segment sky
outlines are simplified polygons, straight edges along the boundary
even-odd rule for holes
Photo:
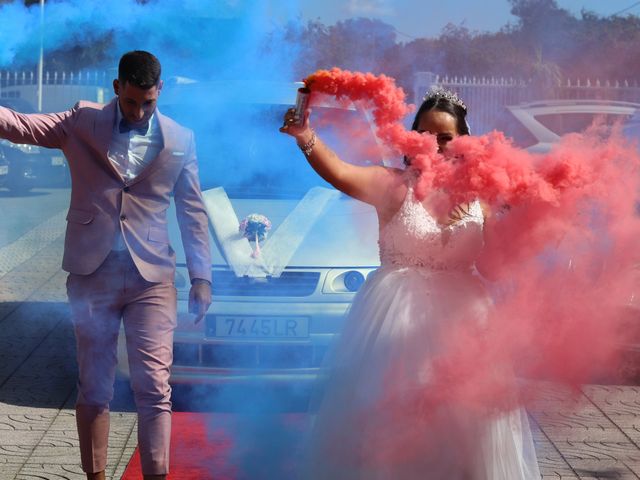
[[[327,25],[351,17],[362,17],[377,18],[395,27],[398,32],[398,41],[409,41],[413,38],[437,36],[446,24],[463,25],[474,31],[496,31],[508,23],[514,23],[517,19],[510,14],[510,3],[506,0],[449,0],[445,2],[437,0],[299,0],[299,7],[303,19],[319,19]],[[623,15],[630,14],[640,15],[640,3],[633,0],[557,0],[558,6],[578,15],[583,8],[604,16],[613,14],[630,7]]]

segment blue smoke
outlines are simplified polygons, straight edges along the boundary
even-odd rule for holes
[[[17,68],[35,63],[39,55],[41,32],[45,54],[108,39],[111,47],[102,57],[104,64],[90,67],[107,69],[110,77],[115,77],[118,59],[124,52],[135,49],[149,50],[161,60],[166,86],[159,103],[161,110],[195,131],[204,188],[231,184],[235,187],[254,186],[258,183],[286,189],[286,183],[307,188],[319,183],[302,157],[295,156],[296,171],[291,173],[292,157],[299,154],[292,140],[277,133],[285,109],[296,100],[294,95],[282,95],[283,84],[289,84],[289,91],[295,93],[293,68],[300,51],[298,43],[285,37],[299,21],[297,0],[285,0],[274,7],[271,1],[156,0],[142,4],[132,0],[115,0],[107,2],[87,2],[83,0],[53,0],[46,3],[43,30],[40,26],[40,8],[37,4],[27,8],[17,1],[0,7],[0,68]],[[278,96],[277,103],[270,108],[253,109],[243,96],[254,89],[254,100],[265,105]],[[181,77],[198,81],[196,93],[178,83]],[[237,108],[229,100],[233,96]]]
[[[295,46],[279,43],[278,31],[283,22],[294,21],[293,13],[288,17],[279,16],[279,23],[273,19],[266,1],[239,1],[235,2],[198,0],[158,0],[143,4],[130,0],[115,0],[107,2],[88,2],[81,0],[55,1],[46,2],[43,35],[45,54],[58,49],[85,44],[106,36],[112,36],[114,47],[110,57],[115,62],[123,52],[134,49],[150,50],[161,59],[166,73],[175,74],[197,73],[209,78],[213,76],[226,77],[248,75],[272,79],[289,79],[292,60],[295,56]],[[40,46],[40,9],[38,5],[24,7],[20,1],[0,6],[1,25],[0,34],[0,68],[27,63],[33,64],[37,60]],[[294,1],[281,2],[281,12],[296,12]],[[264,55],[268,41],[276,42],[279,47]]]
[[[292,141],[278,132],[283,113],[295,98],[293,67],[300,47],[284,38],[285,24],[296,21],[296,2],[292,0],[279,1],[277,22],[268,1],[155,0],[142,5],[132,0],[93,2],[83,0],[55,1],[46,2],[44,28],[40,29],[40,6],[24,7],[20,1],[0,6],[0,68],[12,69],[35,64],[39,55],[41,32],[45,55],[110,37],[112,47],[106,54],[105,63],[91,68],[108,68],[112,78],[116,76],[117,61],[124,52],[135,49],[151,51],[160,59],[166,83],[159,102],[160,110],[195,131],[203,189],[221,185],[250,190],[256,186],[265,186],[274,192],[284,191],[293,184],[302,194],[311,184],[320,182]],[[263,469],[274,472],[293,440],[279,424],[260,412],[279,410],[279,399],[265,397],[259,402],[247,402],[247,397],[226,390],[221,393],[228,402],[245,406],[246,421],[240,423],[232,434],[236,439],[237,450],[230,454],[242,471],[253,473],[258,458]],[[196,81],[185,85],[177,81],[178,76]],[[201,398],[202,402],[214,403],[212,398]]]

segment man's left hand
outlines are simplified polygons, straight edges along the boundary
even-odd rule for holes
[[[189,299],[189,312],[196,315],[194,322],[196,325],[203,319],[212,301],[211,287],[210,283],[203,279],[194,279],[190,290]]]

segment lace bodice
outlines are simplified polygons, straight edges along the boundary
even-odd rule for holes
[[[380,257],[382,266],[388,265],[424,267],[435,270],[471,270],[483,244],[482,230],[484,219],[479,200],[472,202],[459,220],[445,226],[440,225],[421,203],[415,197],[413,189],[410,184],[406,197],[401,207],[389,222],[381,228],[379,236]]]

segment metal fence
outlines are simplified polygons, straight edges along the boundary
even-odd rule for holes
[[[442,77],[430,72],[417,72],[414,78],[414,103],[419,104],[425,92],[434,86],[440,86],[456,92],[469,106],[469,121],[475,133],[482,134],[494,129],[505,112],[505,106],[531,101],[587,99],[636,102],[640,103],[640,86],[637,80],[629,81],[569,80],[553,85],[540,85],[530,81],[508,78],[480,77]]]
[[[590,99],[640,102],[640,86],[637,81],[566,80],[561,84],[542,86],[530,81],[510,78],[480,77],[443,77],[430,72],[417,72],[414,77],[413,102],[419,104],[425,92],[436,85],[450,89],[458,93],[470,107],[469,112],[469,120],[474,133],[485,133],[495,128],[501,117],[505,115],[505,106],[540,100],[573,99]],[[68,109],[81,99],[103,103],[113,97],[111,83],[116,74],[115,69],[72,72],[44,72],[42,81],[43,87],[43,111],[60,111]],[[35,71],[0,71],[0,97],[17,97],[22,98],[32,105],[37,105],[38,78]]]
[[[112,78],[106,70],[96,71],[62,72],[43,72],[43,85],[80,85],[107,86],[111,83]],[[0,70],[0,88],[7,88],[12,86],[29,85],[33,85],[37,84],[37,74],[33,71],[4,71]]]
[[[111,85],[112,77],[108,70],[96,71],[64,72],[44,72],[42,80],[42,110],[47,112],[60,111],[70,108],[80,99],[98,102],[102,103],[112,97]],[[35,108],[37,104],[38,92],[38,78],[35,71],[0,71],[0,98],[22,98]]]

